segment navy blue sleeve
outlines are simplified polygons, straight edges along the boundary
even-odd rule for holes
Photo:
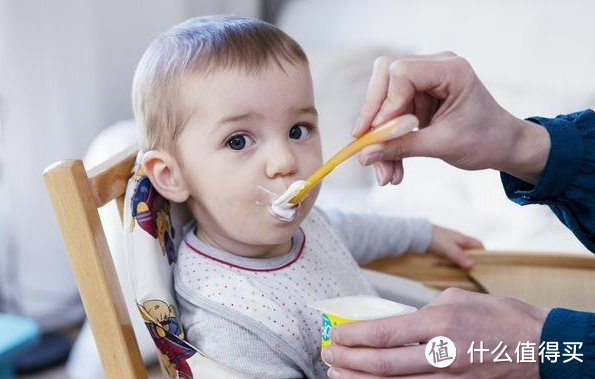
[[[540,356],[536,357],[540,361],[539,368],[541,379],[595,379],[595,313],[581,312],[559,308],[554,308],[547,316],[542,332],[540,344],[545,342],[544,349],[548,342],[557,342],[559,355],[556,360],[547,358],[547,348],[544,352],[543,364]],[[563,343],[577,342],[583,345],[576,349],[577,356],[582,362],[564,354],[572,353],[574,349]]]
[[[591,109],[567,115],[562,115],[552,119],[537,117],[527,119],[541,125],[548,131],[551,141],[551,147],[547,162],[538,183],[534,186],[506,173],[502,172],[501,177],[505,191],[509,199],[521,205],[534,204],[544,204],[550,207],[555,214],[575,235],[590,251],[595,252],[595,113]]]
[[[559,116],[553,119],[534,117],[527,120],[542,125],[548,131],[551,141],[551,148],[546,165],[538,183],[534,186],[505,173],[500,173],[505,191],[509,199],[521,205],[534,204],[544,204],[550,207],[556,215],[590,251],[595,252],[595,114],[591,109],[580,112]],[[540,375],[542,379],[564,378],[569,379],[595,379],[595,313],[581,312],[566,309],[556,308],[549,313],[542,330],[541,342],[557,342],[561,357],[554,363],[546,359],[540,365]],[[575,360],[564,363],[564,342],[578,342],[582,344],[580,351],[583,362]]]

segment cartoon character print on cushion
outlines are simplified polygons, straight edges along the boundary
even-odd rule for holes
[[[184,341],[184,334],[177,316],[174,307],[160,300],[149,300],[138,306],[147,327],[160,353],[160,359],[171,379],[193,379],[192,371],[186,361],[195,353],[195,349]]]
[[[169,265],[176,262],[177,258],[174,243],[175,232],[171,222],[169,201],[160,195],[153,187],[149,179],[145,174],[142,165],[138,165],[135,169],[134,177],[136,184],[131,201],[131,209],[133,220],[131,227],[131,232],[134,227],[134,219],[138,223],[141,228],[158,240],[163,254],[167,257]]]
[[[164,330],[169,332],[179,338],[184,340],[184,334],[177,317],[175,309],[173,305],[169,305],[165,302],[161,300],[151,300],[143,302],[142,307],[151,318],[151,321],[158,323]]]

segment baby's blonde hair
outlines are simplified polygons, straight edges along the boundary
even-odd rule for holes
[[[142,56],[135,72],[132,89],[132,103],[139,136],[140,148],[144,151],[155,149],[175,150],[176,142],[190,116],[190,109],[184,102],[180,89],[186,75],[199,72],[206,73],[222,69],[240,69],[249,73],[255,72],[274,61],[280,68],[282,61],[307,64],[307,57],[299,45],[290,37],[275,26],[263,21],[234,16],[210,16],[191,19],[175,26],[153,41]]]

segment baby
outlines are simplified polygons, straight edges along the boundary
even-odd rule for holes
[[[159,193],[171,201],[187,204],[195,219],[186,229],[174,270],[174,281],[181,319],[188,341],[214,359],[233,369],[261,378],[326,378],[326,367],[320,359],[320,315],[306,307],[308,303],[331,297],[376,293],[359,269],[359,264],[409,251],[428,252],[448,257],[462,266],[468,266],[471,262],[462,249],[481,247],[480,242],[450,230],[431,225],[427,220],[323,211],[314,207],[319,188],[314,189],[301,204],[296,217],[290,221],[279,220],[270,213],[267,201],[262,201],[261,190],[281,194],[296,180],[305,179],[322,164],[320,133],[307,58],[298,44],[275,26],[261,21],[231,16],[216,16],[192,19],[174,27],[151,43],[138,65],[133,83],[133,105],[140,136],[144,168],[152,184]]]

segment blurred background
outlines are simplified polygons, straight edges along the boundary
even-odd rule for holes
[[[497,101],[517,117],[552,116],[595,106],[595,29],[591,26],[595,3],[587,0],[502,0],[497,2],[484,0],[198,0],[83,0],[0,0],[0,311],[35,319],[46,336],[56,332],[69,336],[62,353],[44,362],[62,362],[85,317],[42,178],[42,170],[59,159],[86,157],[87,169],[135,141],[130,100],[131,79],[137,62],[150,41],[171,26],[193,16],[227,13],[260,18],[278,25],[303,46],[311,62],[325,154],[330,155],[351,139],[349,134],[363,99],[374,59],[381,55],[426,54],[449,49],[468,59]],[[587,252],[545,207],[533,206],[523,210],[506,200],[496,172],[461,172],[432,159],[411,159],[405,162],[405,180],[401,186],[390,188],[376,188],[371,170],[362,169],[355,160],[338,169],[326,182],[320,197],[321,206],[403,215],[419,215],[482,239],[488,249],[500,250],[583,253]],[[101,378],[98,360],[94,365],[92,340],[87,332],[70,359],[68,375],[75,378]],[[106,231],[115,230],[110,246],[118,254],[117,218],[106,215]],[[64,367],[46,374],[65,377]],[[79,363],[85,355],[86,366]]]

